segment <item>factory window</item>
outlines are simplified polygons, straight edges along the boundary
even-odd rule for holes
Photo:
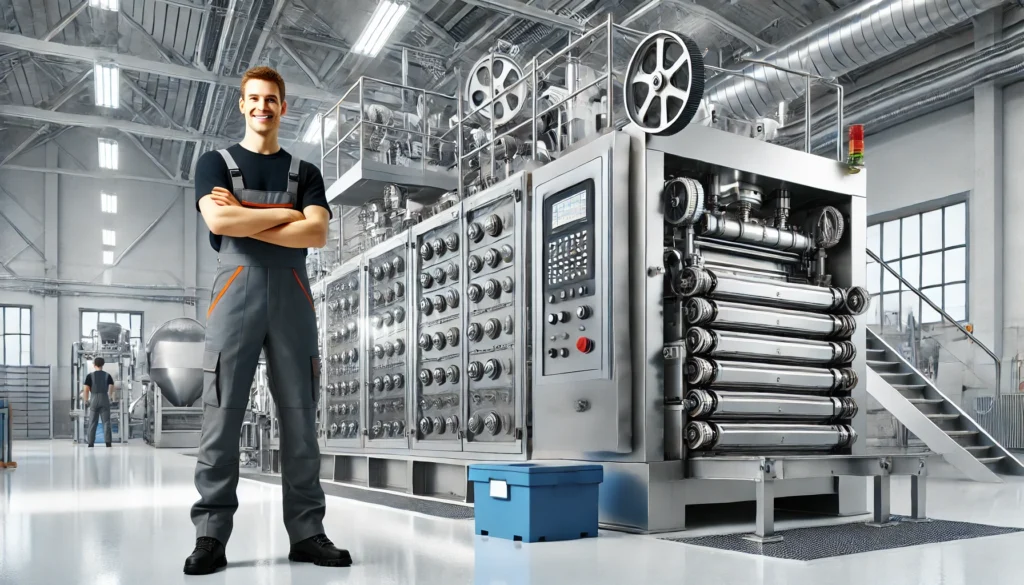
[[[109,250],[103,250],[102,255],[103,265],[113,265],[114,261],[113,251]]]
[[[12,366],[26,366],[31,364],[31,308],[15,306],[0,306],[0,348],[0,364]]]
[[[82,341],[92,340],[92,334],[99,322],[118,323],[122,328],[130,331],[130,337],[133,349],[138,356],[138,348],[142,346],[143,312],[116,312],[89,310],[82,310],[80,314],[81,336]]]
[[[868,227],[867,247],[952,318],[960,322],[968,320],[967,279],[967,203],[962,201],[937,208],[880,221]],[[910,313],[918,323],[937,323],[943,320],[939,314],[904,285],[887,270],[869,259],[867,266],[867,279],[868,287],[873,296],[880,296],[880,302],[876,299],[869,314],[871,324],[905,324]]]
[[[100,137],[98,140],[98,159],[100,168],[104,169],[117,170],[119,166],[119,145],[118,141]]]
[[[116,246],[116,232],[113,230],[102,229],[102,241],[104,246]]]
[[[101,211],[105,213],[117,214],[117,195],[106,193],[101,193]]]

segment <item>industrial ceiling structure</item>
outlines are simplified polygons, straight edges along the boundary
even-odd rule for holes
[[[266,64],[279,69],[288,81],[289,115],[283,120],[282,135],[286,147],[298,147],[318,112],[328,109],[363,74],[394,81],[401,80],[405,49],[410,85],[454,93],[458,91],[458,72],[495,47],[512,47],[527,58],[564,45],[569,35],[599,24],[610,14],[617,21],[643,31],[670,29],[691,36],[705,52],[707,63],[734,68],[747,67],[746,57],[775,54],[785,44],[801,55],[796,42],[856,11],[867,24],[893,0],[493,0],[414,0],[380,53],[373,58],[352,50],[378,4],[373,0],[0,0],[0,13],[6,26],[0,39],[0,168],[31,170],[14,162],[22,154],[74,127],[96,128],[102,136],[123,136],[146,154],[171,182],[187,184],[200,153],[238,140],[244,131],[242,117],[235,115],[240,75],[251,66]],[[846,86],[849,110],[855,115],[859,104],[892,125],[922,109],[892,115],[895,96],[915,87],[928,96],[927,107],[940,107],[958,96],[936,97],[987,78],[1018,74],[1013,34],[984,63],[975,59],[969,12],[948,7],[963,3],[908,0],[924,23],[920,37],[881,56],[848,63],[838,80]],[[824,118],[832,104],[826,92],[820,92],[821,105],[815,104],[815,148],[827,147]],[[1007,30],[1018,28],[1022,12],[1017,3],[994,0],[966,4],[1004,6]],[[938,58],[960,85],[944,87],[952,78],[932,76],[913,85],[927,63]],[[802,140],[802,129],[782,127],[783,140]],[[794,99],[790,110],[799,116],[804,100]]]

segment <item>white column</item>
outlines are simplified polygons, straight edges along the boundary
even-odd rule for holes
[[[55,402],[70,399],[67,390],[61,383],[61,356],[59,334],[59,300],[57,296],[44,296],[42,320],[38,322],[36,331],[43,336],[43,354],[39,363],[51,365],[51,413],[67,413],[67,408],[57,409]],[[58,206],[59,174],[47,173],[44,180],[44,271],[45,278],[55,280],[59,278],[59,225]],[[46,167],[58,168],[58,148],[55,141],[50,141],[45,146]],[[51,431],[55,432],[61,420],[51,420]]]
[[[186,188],[182,188],[183,228],[184,247],[183,268],[184,292],[185,296],[196,297],[197,277],[197,225],[198,217],[192,198],[192,191]],[[187,305],[182,308],[184,316],[196,319],[196,305]]]

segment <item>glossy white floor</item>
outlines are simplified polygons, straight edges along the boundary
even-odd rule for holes
[[[140,445],[88,448],[65,441],[15,443],[19,469],[0,473],[0,583],[16,585],[159,585],[167,583],[215,583],[305,585],[344,583],[441,585],[478,584],[708,584],[931,584],[958,585],[1021,583],[1019,552],[1024,546],[1024,533],[847,556],[806,563],[761,558],[606,531],[599,538],[563,543],[525,545],[473,536],[472,522],[443,520],[329,497],[327,519],[329,536],[352,552],[356,565],[344,570],[289,564],[278,487],[244,480],[239,485],[240,508],[228,551],[229,569],[208,577],[185,577],[180,568],[194,541],[188,509],[197,496],[192,483],[193,457]],[[934,517],[1024,527],[1024,482],[1015,479],[995,486],[935,479],[929,483],[929,509]],[[894,512],[908,512],[906,485],[894,480]]]

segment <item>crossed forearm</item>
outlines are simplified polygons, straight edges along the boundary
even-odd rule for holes
[[[236,206],[223,206],[217,208],[217,222],[213,231],[219,235],[234,237],[250,237],[286,222],[292,221],[294,211],[287,209],[255,209]]]
[[[326,236],[320,222],[312,219],[306,219],[275,226],[250,236],[251,238],[280,246],[294,248],[318,248],[325,245]]]

